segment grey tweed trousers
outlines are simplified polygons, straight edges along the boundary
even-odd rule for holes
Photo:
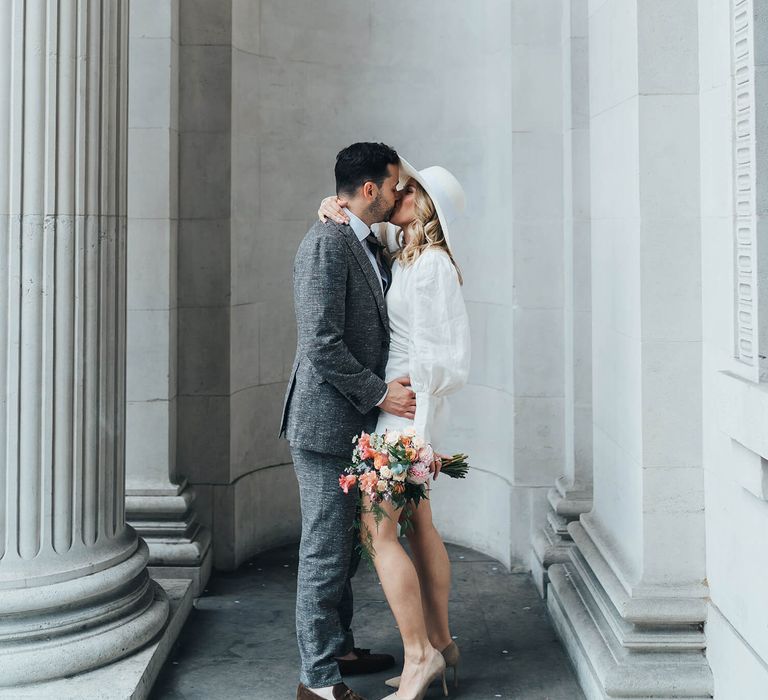
[[[351,581],[359,563],[359,554],[352,529],[358,500],[356,489],[345,495],[339,485],[338,479],[345,459],[337,456],[290,447],[299,486],[302,520],[302,528],[297,581],[296,614],[296,632],[301,661],[301,682],[309,688],[327,687],[342,682],[335,656],[344,656],[354,648],[354,640],[351,625],[353,613],[353,599]]]

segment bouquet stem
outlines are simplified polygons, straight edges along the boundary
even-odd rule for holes
[[[468,461],[468,455],[464,454],[456,454],[449,458],[442,461],[441,474],[444,474],[452,478],[465,478],[469,469]]]

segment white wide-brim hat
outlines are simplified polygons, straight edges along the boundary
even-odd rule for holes
[[[400,176],[399,185],[404,187],[409,178],[413,178],[426,192],[434,204],[446,243],[450,249],[449,227],[465,212],[466,199],[464,191],[461,185],[451,172],[440,166],[431,166],[419,171],[400,156]]]

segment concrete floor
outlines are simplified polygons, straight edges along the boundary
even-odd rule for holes
[[[298,548],[291,546],[262,554],[233,573],[214,572],[206,593],[198,600],[153,690],[150,700],[292,700],[296,694],[298,661],[294,625],[294,603]],[[545,609],[528,575],[508,573],[497,561],[462,547],[448,546],[453,565],[452,630],[462,651],[459,689],[449,687],[451,699],[476,700],[491,698],[512,698],[530,700],[577,700],[583,697],[567,659],[549,621]],[[355,579],[356,614],[354,627],[357,645],[393,653],[401,664],[402,654],[398,633],[375,573],[362,563]],[[395,673],[391,671],[376,675],[348,677],[345,682],[369,700],[378,700],[390,692],[382,681]],[[429,691],[428,698],[443,697],[438,684]]]

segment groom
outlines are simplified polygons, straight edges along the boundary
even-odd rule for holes
[[[315,223],[299,246],[294,265],[294,296],[298,333],[297,351],[285,399],[281,429],[289,441],[300,493],[302,526],[297,587],[296,622],[302,672],[296,700],[363,700],[341,681],[341,674],[376,672],[394,665],[393,657],[355,648],[352,632],[352,592],[350,580],[357,566],[352,531],[357,498],[343,494],[337,481],[345,462],[351,459],[354,436],[374,430],[379,410],[413,419],[416,403],[407,376],[385,384],[384,377],[389,347],[389,327],[384,297],[391,281],[391,273],[371,231],[371,224],[388,220],[398,199],[399,157],[393,149],[381,143],[356,143],[338,152],[335,170],[337,194],[348,199],[349,224]]]

